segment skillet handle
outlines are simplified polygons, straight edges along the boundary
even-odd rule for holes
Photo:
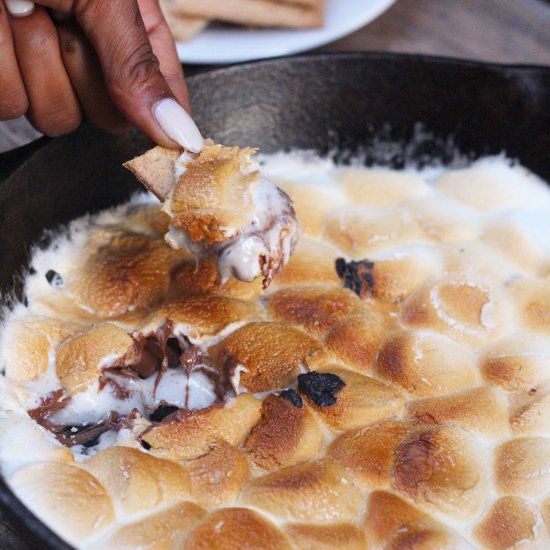
[[[0,154],[0,184],[8,178],[29,158],[39,149],[45,145],[51,138],[44,136],[23,146],[22,146]]]

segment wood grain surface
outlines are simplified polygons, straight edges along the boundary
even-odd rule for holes
[[[502,63],[513,63],[550,65],[550,3],[543,0],[398,0],[389,10],[374,22],[349,36],[322,48],[317,51],[387,51],[449,56]],[[0,152],[25,144],[39,136],[24,118],[0,124]],[[14,550],[32,550],[15,536],[9,527],[1,525],[2,519],[0,510],[0,548]]]

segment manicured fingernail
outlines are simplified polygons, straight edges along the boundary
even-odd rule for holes
[[[10,14],[14,17],[24,17],[29,15],[33,13],[34,9],[34,2],[27,0],[4,0],[6,7]]]
[[[194,152],[200,152],[203,146],[203,138],[198,128],[190,116],[181,105],[171,98],[160,100],[153,108],[153,113],[158,123],[167,136],[187,150]]]

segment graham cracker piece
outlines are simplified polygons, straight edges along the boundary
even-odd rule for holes
[[[181,151],[157,146],[143,154],[123,164],[124,167],[131,171],[142,184],[148,189],[163,203],[167,196],[176,183],[174,170],[175,162],[181,154]]]
[[[226,0],[222,2],[218,0],[177,0],[173,2],[175,12],[188,16],[205,18],[252,26],[295,28],[318,28],[324,24],[324,0]]]
[[[209,23],[208,19],[200,17],[187,16],[177,11],[178,0],[160,0],[160,5],[165,18],[175,39],[184,42],[190,40],[204,29]]]

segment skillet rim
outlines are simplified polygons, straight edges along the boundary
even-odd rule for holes
[[[425,54],[378,51],[357,51],[352,50],[341,52],[310,52],[297,55],[283,56],[273,58],[242,62],[223,66],[211,65],[194,65],[186,68],[186,81],[199,81],[213,74],[230,74],[236,71],[259,65],[271,65],[311,61],[347,59],[382,60],[401,60],[425,62],[430,64],[488,69],[504,73],[508,71],[519,72],[534,71],[550,74],[550,64],[546,65],[526,63],[505,63]],[[0,153],[0,186],[18,170],[23,167],[26,161],[37,151],[47,146],[54,138],[43,136],[19,147]],[[2,162],[7,164],[6,168],[2,166]]]
[[[509,72],[518,73],[537,72],[550,74],[550,66],[535,64],[513,63],[499,63],[431,55],[374,51],[370,52],[350,51],[348,52],[330,52],[312,53],[239,63],[226,66],[201,66],[188,71],[192,75],[187,77],[188,82],[200,81],[217,75],[230,74],[260,65],[269,66],[289,64],[313,63],[330,60],[334,61],[356,59],[367,62],[384,60],[402,62],[421,62],[431,65],[441,65],[489,70],[505,74]],[[22,540],[31,544],[40,544],[42,548],[57,550],[73,550],[72,546],[68,544],[30,511],[11,490],[0,471],[0,507],[11,523],[8,529],[15,531]],[[47,147],[53,138],[43,137],[16,149],[0,154],[0,193],[2,189],[2,184],[17,172],[25,169],[26,162],[39,150]]]

